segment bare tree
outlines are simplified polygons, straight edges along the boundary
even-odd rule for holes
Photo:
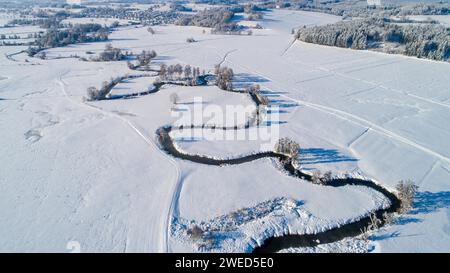
[[[413,183],[413,182],[409,180],[405,181],[401,180],[397,185],[396,188],[398,193],[397,195],[401,202],[401,206],[399,210],[400,213],[406,213],[410,211],[412,209],[415,196],[418,190],[418,186]]]
[[[362,239],[366,241],[368,241],[370,236],[373,232],[377,230],[382,222],[380,219],[378,219],[375,213],[371,213],[369,217],[370,218],[370,222],[367,227],[366,227],[361,230],[362,234]]]
[[[280,138],[278,142],[275,147],[275,151],[279,153],[287,155],[291,158],[297,158],[299,153],[300,147],[300,145],[294,141],[288,138]]]
[[[174,67],[174,72],[178,74],[178,75],[180,78],[183,73],[183,68],[181,64],[176,64]]]
[[[215,67],[218,69],[217,73],[216,84],[220,89],[225,90],[232,91],[233,89],[233,85],[232,80],[234,76],[234,71],[230,68],[225,67],[221,67],[218,65]]]
[[[98,89],[92,86],[90,87],[88,87],[87,92],[87,99],[90,101],[96,100],[98,99],[99,91]]]
[[[192,69],[190,65],[189,64],[185,66],[184,69],[184,74],[185,78],[190,78],[192,74]]]
[[[163,63],[160,67],[160,71],[159,74],[162,80],[163,78],[163,80],[166,79],[167,75],[167,66],[164,64]]]
[[[395,218],[393,213],[389,213],[385,212],[383,214],[383,220],[386,225],[391,225],[395,222]]]
[[[313,184],[322,185],[324,184],[322,178],[320,170],[315,170],[317,171],[314,171],[311,177],[311,181]]]
[[[214,74],[217,75],[219,74],[221,66],[219,65],[221,64],[218,64],[214,66]]]

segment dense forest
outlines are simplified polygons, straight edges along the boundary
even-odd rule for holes
[[[331,46],[358,49],[379,49],[385,52],[392,53],[397,53],[436,60],[449,61],[450,57],[450,28],[437,24],[399,24],[389,23],[389,20],[378,18],[364,19],[340,22],[333,24],[299,29],[295,38],[305,42]]]
[[[99,24],[77,24],[75,25],[70,25],[66,28],[52,28],[48,29],[46,33],[40,37],[37,38],[33,47],[28,48],[28,55],[33,56],[37,53],[43,49],[64,46],[71,44],[90,42],[104,41],[108,40],[109,30]]]
[[[176,23],[176,24],[184,26],[193,26],[206,27],[213,28],[213,32],[224,32],[237,31],[239,27],[232,20],[235,14],[233,10],[229,8],[211,8],[199,12],[193,15],[185,15],[180,18]]]
[[[345,17],[364,17],[377,15],[378,16],[395,16],[418,15],[450,15],[450,10],[448,2],[438,3],[426,3],[403,5],[394,4],[394,2],[386,4],[382,6],[373,6],[367,5],[367,0],[338,0],[326,1],[304,0],[278,0],[276,1],[272,1],[264,2],[264,6],[269,8],[282,7],[282,8],[295,9],[310,11],[322,12]]]
[[[48,48],[68,45],[71,44],[89,42],[102,41],[106,41],[108,38],[108,29],[103,27],[99,24],[78,24],[69,28],[63,29],[57,29],[53,28],[48,30],[44,36],[36,40],[36,45],[43,48]]]

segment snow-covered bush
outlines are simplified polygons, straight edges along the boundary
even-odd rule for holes
[[[123,60],[126,56],[126,55],[122,53],[121,49],[117,48],[114,48],[111,44],[107,44],[105,47],[105,50],[99,54],[98,58],[92,58],[93,61],[102,61],[106,62],[111,61],[118,61]]]
[[[414,199],[418,189],[418,186],[413,183],[413,182],[409,180],[405,181],[401,180],[403,181],[399,181],[396,187],[398,197],[401,202],[401,206],[399,210],[400,213],[405,213],[409,212],[412,208]]]
[[[89,101],[98,100],[99,98],[99,90],[96,88],[92,86],[90,87],[88,87],[87,92],[87,98]]]
[[[288,156],[292,159],[296,159],[298,156],[300,148],[300,145],[294,141],[286,137],[287,138],[280,138],[278,142],[275,147],[275,152],[280,153]]]
[[[333,179],[333,175],[331,171],[326,171],[328,172],[325,172],[322,178],[322,180],[326,183],[332,180]]]
[[[395,217],[393,213],[389,213],[385,212],[383,214],[383,222],[387,225],[392,225],[394,223],[395,219]]]
[[[361,230],[362,234],[361,235],[363,240],[368,241],[371,234],[378,229],[379,229],[380,225],[383,222],[379,219],[378,219],[375,213],[373,213],[368,217],[370,217],[370,221],[369,225]]]
[[[370,230],[374,231],[378,229],[380,224],[381,224],[381,220],[377,218],[376,214],[374,213],[373,212],[370,216],[370,221],[371,221],[368,227]]]
[[[331,181],[333,180],[333,173],[330,171],[325,172],[322,176],[322,173],[319,171],[321,170],[318,170],[314,171],[311,177],[311,181],[313,184],[322,185],[326,185]]]
[[[216,66],[215,69],[215,74],[217,75],[216,84],[219,88],[223,90],[232,91],[233,87],[232,80],[234,76],[234,72],[231,68],[225,67]]]
[[[311,177],[311,181],[313,184],[322,185],[323,185],[322,175],[321,174],[320,170],[315,170],[317,171],[314,171]]]

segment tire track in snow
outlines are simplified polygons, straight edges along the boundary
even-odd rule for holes
[[[284,94],[279,94],[279,96],[306,106],[335,116],[346,121],[350,122],[359,126],[366,127],[370,127],[375,131],[386,136],[386,137],[391,138],[409,145],[428,154],[438,158],[444,161],[448,164],[450,164],[450,160],[449,158],[438,153],[415,142],[405,137],[401,136],[378,125],[374,123],[353,114],[331,107],[298,99],[295,99]],[[270,78],[258,72],[240,64],[234,63],[227,60],[227,62],[231,64],[239,67],[247,71],[247,72],[255,74],[268,80],[278,89],[283,90],[277,82]],[[262,86],[269,90],[274,91],[262,83],[261,82],[261,86]]]
[[[349,142],[348,141],[347,147],[351,148],[352,144],[353,144],[363,136],[370,130],[370,127],[367,128],[367,129],[362,132],[362,133],[358,135],[353,139]]]
[[[284,56],[294,45],[296,41],[296,39],[294,39],[282,53],[280,56]]]
[[[91,109],[110,117],[116,118],[123,122],[137,134],[142,140],[155,149],[165,158],[172,164],[176,172],[176,181],[174,185],[173,193],[167,211],[165,212],[166,216],[164,220],[161,224],[161,228],[164,236],[160,236],[159,248],[160,252],[169,252],[169,244],[170,224],[173,213],[177,203],[177,198],[179,195],[178,190],[179,192],[181,181],[180,182],[181,173],[180,168],[174,159],[165,153],[150,139],[143,134],[132,122],[120,115],[115,113],[104,110],[100,108],[84,102],[78,101],[69,96],[66,89],[66,84],[62,78],[70,72],[70,70],[67,70],[58,76],[57,83],[61,86],[64,96],[73,103],[79,106]]]
[[[295,61],[298,63],[309,67],[315,69],[321,70],[325,72],[330,73],[335,76],[337,76],[348,79],[365,83],[370,85],[374,88],[380,88],[387,91],[393,92],[411,97],[421,101],[436,105],[447,108],[450,108],[450,105],[443,102],[439,102],[434,100],[417,95],[401,90],[389,87],[382,84],[352,76],[345,73],[338,72],[334,70],[321,66],[320,65],[316,66],[300,61]],[[381,66],[402,62],[404,60],[399,60],[401,61],[396,61],[374,65],[352,70],[346,72],[350,73]]]
[[[239,49],[235,49],[231,50],[225,53],[225,54],[222,58],[222,60],[217,64],[220,66],[225,62],[226,62],[229,55],[234,52],[238,50]]]

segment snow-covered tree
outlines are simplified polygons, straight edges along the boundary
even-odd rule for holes
[[[413,182],[409,180],[405,181],[401,180],[403,181],[399,181],[396,187],[397,193],[398,191],[397,195],[401,202],[401,206],[399,210],[400,213],[406,213],[412,209],[415,196],[418,190],[418,186],[413,183]]]

